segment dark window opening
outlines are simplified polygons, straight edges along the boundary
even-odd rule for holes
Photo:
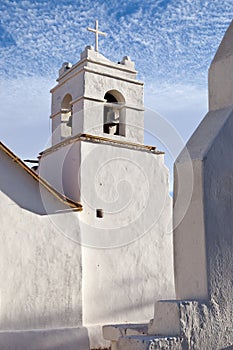
[[[103,218],[103,210],[101,209],[97,209],[96,212],[96,217],[99,218]]]
[[[63,99],[61,106],[61,137],[64,138],[70,137],[72,134],[72,104],[71,106],[72,96],[69,94],[67,94]]]
[[[105,100],[106,98],[107,102],[112,103],[117,103],[118,101],[117,100],[111,93],[107,92],[104,97]]]
[[[123,121],[123,103],[119,103],[117,99],[109,92],[107,92],[104,97],[106,101],[106,103],[104,107],[104,115],[103,132],[107,134],[125,136],[125,125]]]

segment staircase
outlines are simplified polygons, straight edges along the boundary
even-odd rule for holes
[[[150,325],[146,324],[122,324],[120,325],[108,325],[103,327],[103,335],[105,339],[111,341],[111,350],[143,350],[168,349],[172,349],[176,350],[181,349],[180,343],[180,337],[174,336],[156,336],[148,334]]]
[[[134,324],[108,325],[103,327],[103,335],[105,339],[111,341],[111,350],[144,350],[169,349],[175,350],[182,349],[181,345],[180,328],[180,307],[183,302],[172,300],[174,301],[160,301],[155,303],[155,307],[154,318],[147,324]]]
[[[220,350],[233,350],[232,333],[232,327],[225,327],[221,317],[223,311],[227,320],[230,317],[227,309],[221,309],[215,299],[206,301],[190,300],[181,300],[159,301],[155,303],[154,318],[147,324],[136,324],[108,325],[103,327],[103,335],[106,340],[111,341],[111,350],[203,350],[208,350],[213,349]]]

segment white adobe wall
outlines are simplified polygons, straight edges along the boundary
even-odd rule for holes
[[[164,164],[163,155],[154,154],[148,150],[141,150],[111,144],[102,141],[98,143],[89,140],[70,143],[42,156],[40,167],[40,174],[49,180],[57,188],[63,183],[64,187],[59,190],[64,191],[69,185],[71,191],[69,195],[74,199],[78,199],[82,203],[83,211],[79,213],[82,248],[82,277],[83,321],[90,335],[91,346],[105,346],[102,336],[101,325],[108,323],[131,322],[141,322],[146,321],[153,316],[153,307],[155,300],[167,298],[174,298],[172,230],[171,225],[172,216],[171,199],[169,195],[168,171]],[[96,209],[103,209],[103,218],[96,218]],[[80,187],[79,199],[72,197]],[[64,183],[64,172],[68,174]],[[58,180],[60,175],[63,179]]]
[[[1,266],[3,266],[0,272],[1,288],[1,309],[0,326],[1,330],[23,330],[51,328],[70,327],[81,323],[82,318],[81,295],[81,255],[80,246],[67,238],[56,226],[61,218],[37,215],[21,209],[5,195],[1,193],[0,211],[1,224],[0,247]],[[54,216],[62,215],[64,221],[64,214],[54,214]],[[67,216],[66,225],[70,221]]]
[[[212,111],[224,108],[233,105],[233,81],[231,73],[231,68],[233,65],[233,49],[232,45],[233,29],[233,21],[232,21],[225,34],[218,49],[209,69],[208,81],[209,83],[209,110]]]
[[[39,186],[39,183],[32,178],[28,173],[13,161],[2,151],[0,151],[0,190],[4,193],[9,197],[21,207],[28,210],[41,215],[45,215],[66,209],[63,204],[59,201],[51,194],[41,186]]]
[[[0,300],[1,304],[0,325],[0,349],[23,349],[38,350],[38,343],[41,350],[56,346],[56,349],[67,349],[72,350],[77,349],[77,341],[81,344],[83,350],[89,350],[89,345],[87,332],[82,326],[82,255],[79,243],[80,233],[78,214],[70,212],[69,208],[59,202],[48,193],[43,192],[41,201],[38,183],[6,155],[0,152],[0,220],[1,224],[0,231]],[[46,216],[46,209],[53,210],[53,214]],[[44,204],[44,211],[40,210]]]
[[[226,173],[230,174],[230,162],[232,150],[232,129],[231,125],[232,113],[232,107],[209,112],[198,127],[188,142],[187,147],[190,156],[189,160],[185,157],[185,151],[179,156],[176,162],[175,183],[175,201],[180,194],[179,203],[179,210],[183,209],[183,220],[175,228],[174,234],[175,270],[176,292],[178,299],[189,299],[208,300],[210,291],[210,283],[208,274],[212,272],[216,273],[215,269],[209,270],[208,266],[211,256],[208,252],[216,242],[211,237],[216,229],[223,222],[216,223],[215,230],[208,231],[210,226],[218,216],[216,211],[220,212],[227,203],[216,203],[217,207],[212,207],[216,201],[216,195],[220,190],[219,185],[227,199],[232,190],[226,186],[231,186],[230,182],[221,187],[220,185],[222,174]],[[193,169],[193,183],[192,194],[189,205],[186,207],[182,206],[182,201],[187,204],[184,197],[184,193],[179,193],[179,187],[183,183],[190,184],[187,173],[183,170],[191,165]],[[177,216],[181,216],[177,209],[174,212],[174,220],[176,225]],[[229,215],[228,221],[230,224],[231,218]],[[225,221],[224,225],[230,227]],[[229,162],[229,166],[225,165]],[[215,182],[215,185],[210,185]]]
[[[101,338],[101,329],[95,326],[101,324],[129,322],[147,322],[153,315],[154,301],[163,298],[174,298],[173,267],[173,252],[171,222],[172,215],[171,200],[169,195],[168,172],[163,162],[163,155],[156,155],[151,153],[104,144],[96,144],[82,141],[81,148],[82,165],[81,170],[81,200],[83,207],[83,211],[80,215],[80,223],[83,246],[82,250],[83,262],[83,317],[84,323],[89,329],[91,344],[103,345],[103,343],[97,343]],[[96,218],[96,209],[103,209],[103,218]]]
[[[210,110],[193,134],[175,163],[174,182],[174,257],[176,300],[165,300],[155,303],[154,318],[149,324],[148,331],[148,336],[121,336],[118,341],[113,343],[113,347],[120,350],[151,349],[189,350],[198,349],[232,349],[233,341],[232,323],[233,305],[232,299],[233,295],[232,283],[233,269],[232,253],[233,249],[233,218],[232,214],[233,202],[233,83],[232,75],[233,63],[233,20],[221,43],[209,70],[209,102]],[[110,339],[116,340],[113,327],[106,327],[104,332],[109,340],[109,334],[113,334]]]
[[[73,142],[65,145],[61,147],[52,149],[52,152],[48,152],[43,154],[40,160],[38,172],[39,176],[45,179],[55,188],[61,193],[67,196],[75,201],[80,201],[79,174],[79,169],[81,161],[81,147],[79,142]]]
[[[188,210],[184,215],[184,219],[175,230],[174,237],[175,277],[177,298],[182,299],[179,316],[180,320],[179,328],[182,335],[182,349],[190,349],[194,346],[198,349],[230,349],[233,342],[232,329],[232,282],[233,267],[232,258],[233,242],[232,237],[233,225],[232,214],[233,164],[230,160],[233,156],[233,106],[209,112],[192,136],[187,145],[194,168],[194,182],[193,195]],[[185,182],[185,175],[183,171],[185,162],[181,155],[176,165],[181,174],[181,179]],[[175,183],[179,186],[179,179],[175,175]],[[177,211],[173,211],[176,220]]]

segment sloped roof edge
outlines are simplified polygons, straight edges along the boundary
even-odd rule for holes
[[[233,106],[229,106],[218,110],[210,111],[207,113],[190,138],[184,148],[176,159],[176,163],[184,163],[188,161],[195,160],[203,161],[212,147],[216,138],[224,127],[228,120],[233,114]]]
[[[55,197],[64,204],[68,206],[72,209],[76,211],[80,211],[82,210],[82,206],[80,203],[76,202],[62,194],[52,187],[47,181],[42,178],[35,172],[31,169],[18,157],[5,145],[1,142],[0,143],[0,149],[22,168],[39,183]]]

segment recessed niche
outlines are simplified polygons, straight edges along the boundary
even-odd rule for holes
[[[101,209],[96,209],[96,217],[99,218],[103,218],[103,210]]]

